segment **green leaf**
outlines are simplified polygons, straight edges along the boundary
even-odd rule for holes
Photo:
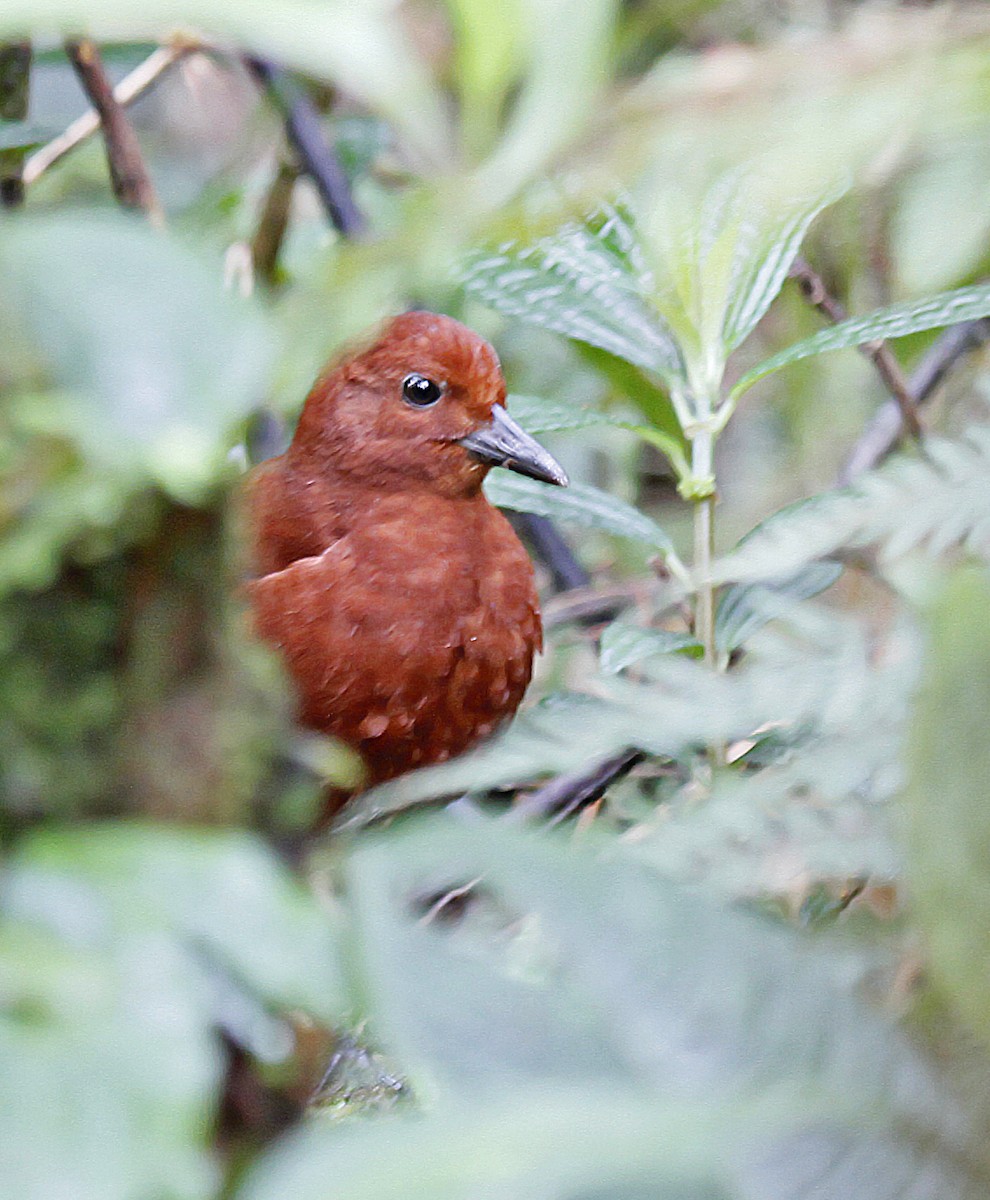
[[[636,509],[613,496],[589,485],[571,484],[565,488],[559,488],[507,472],[491,473],[485,481],[484,489],[489,501],[501,507],[538,514],[640,542],[668,557],[674,554],[673,544],[661,527]]]
[[[628,428],[628,423],[599,410],[579,405],[562,404],[540,397],[528,395],[510,394],[506,403],[510,414],[529,432],[535,435],[551,432],[568,431],[605,425]]]
[[[964,566],[946,582],[929,616],[929,646],[909,739],[910,781],[904,800],[904,828],[908,886],[913,906],[924,933],[935,979],[983,1042],[990,1042],[990,930],[986,919],[990,908],[990,811],[985,790],[990,773],[990,742],[986,736],[990,717],[990,587],[985,570]]]
[[[219,1029],[264,1062],[283,1061],[293,1050],[293,1031],[279,1013],[300,1008],[324,1020],[339,1021],[351,1003],[340,976],[337,934],[330,920],[262,843],[249,835],[118,824],[38,833],[22,841],[0,880],[0,1132],[0,1173],[5,1191],[19,1200],[39,1200],[70,1191],[75,1200],[132,1200],[136,1195],[212,1200],[220,1184],[212,1141],[225,1073],[217,1038]]]
[[[69,438],[98,470],[130,484],[159,483],[181,501],[194,501],[217,481],[235,425],[263,400],[271,355],[270,335],[254,306],[223,292],[218,263],[212,272],[195,253],[136,218],[120,214],[69,213],[8,222],[0,249],[0,296],[7,316],[0,338],[15,362],[31,351],[63,395],[57,409],[46,414],[49,432]]]
[[[611,32],[618,6],[617,0],[529,0],[525,3],[527,68],[500,143],[476,173],[474,192],[479,201],[492,210],[507,203],[524,184],[540,176],[581,129],[598,105],[605,81]]]
[[[635,231],[622,211],[615,208],[597,230],[575,222],[528,247],[511,244],[472,256],[462,274],[466,289],[496,310],[602,349],[668,379],[682,375],[679,350],[645,298]]]
[[[579,429],[605,425],[626,430],[659,449],[668,457],[680,476],[688,475],[689,469],[682,438],[668,434],[652,425],[645,425],[617,417],[612,414],[576,405],[566,405],[532,396],[510,395],[506,403],[510,412],[526,430],[535,434]]]
[[[750,370],[732,388],[729,401],[734,401],[757,382],[790,363],[828,351],[857,346],[876,340],[896,338],[990,315],[990,285],[984,284],[942,293],[920,301],[888,307],[862,317],[854,317],[823,330],[781,351]]]
[[[475,1100],[468,1108],[441,1105],[413,1119],[331,1131],[314,1122],[285,1141],[252,1172],[237,1200],[327,1200],[326,1179],[334,1179],[334,1200],[379,1200],[388,1195],[406,1200],[462,1200],[469,1196],[497,1195],[500,1200],[650,1200],[730,1200],[723,1182],[730,1149],[745,1147],[757,1122],[781,1121],[779,1106],[756,1104],[749,1114],[717,1104],[705,1106],[646,1099],[634,1090],[597,1083],[594,1088],[518,1087],[505,1097]]]
[[[810,1165],[821,1200],[855,1195],[878,1200],[925,1172],[956,1197],[959,1179],[937,1149],[945,1098],[894,1030],[782,930],[667,883],[597,843],[582,846],[489,821],[470,827],[440,817],[358,844],[348,860],[348,893],[361,938],[362,968],[372,1021],[391,1050],[409,1067],[428,1111],[414,1120],[380,1121],[343,1131],[315,1124],[285,1144],[250,1177],[239,1200],[323,1200],[329,1178],[341,1200],[397,1194],[435,1199],[493,1192],[512,1200],[538,1195],[556,1200],[613,1196],[802,1196]],[[435,895],[476,880],[464,918],[429,919]],[[915,1146],[890,1132],[894,1111],[925,1121],[928,1146]]]
[[[678,447],[680,457],[686,459],[687,445],[673,405],[667,392],[653,381],[644,371],[625,360],[598,348],[580,342],[577,347],[583,358],[594,366],[623,398],[628,398],[646,417],[650,428],[673,440]]]
[[[687,652],[696,657],[704,650],[692,635],[636,625],[621,618],[607,625],[601,636],[599,665],[604,674],[616,674],[634,663],[656,655]]]
[[[892,665],[878,670],[875,647],[867,642],[859,625],[830,612],[797,608],[790,611],[787,636],[765,637],[739,669],[722,675],[677,653],[645,660],[642,671],[648,682],[638,683],[612,677],[598,682],[599,695],[557,694],[522,712],[504,732],[453,761],[421,769],[381,785],[356,798],[342,814],[342,826],[358,827],[437,798],[528,782],[543,776],[573,772],[632,746],[654,755],[676,758],[700,746],[751,736],[756,729],[774,726],[844,732],[874,724],[908,685]],[[912,661],[900,638],[889,651],[893,664]]]
[[[63,939],[8,916],[0,928],[0,1163],[5,1193],[20,1200],[40,1200],[67,1192],[76,1200],[129,1200],[136,1195],[166,1195],[177,1200],[213,1200],[219,1183],[217,1167],[207,1147],[205,1132],[222,1080],[222,1064],[204,1014],[202,997],[181,981],[185,968],[172,943],[137,945],[132,938],[117,948],[100,945],[102,914],[85,891],[64,882],[58,893],[70,938]]]
[[[963,441],[926,438],[924,458],[896,457],[876,471],[860,477],[851,488],[821,494],[787,507],[758,526],[736,549],[713,565],[712,577],[716,582],[771,580],[796,573],[809,563],[847,549],[877,544],[883,558],[889,562],[920,546],[934,556],[959,543],[981,556],[990,556],[990,430],[976,425],[967,431]]]
[[[483,0],[446,0],[454,22],[456,38],[456,72],[462,107],[461,118],[468,148],[474,157],[490,149],[496,133],[498,118],[508,90],[518,79],[524,60],[526,22],[522,0],[511,0],[494,6]]]
[[[730,653],[744,644],[750,636],[776,617],[786,612],[793,603],[814,597],[827,589],[837,580],[843,569],[842,563],[816,562],[785,578],[750,585],[736,584],[726,589],[719,598],[716,614],[715,637],[719,649],[725,653]]]
[[[179,831],[153,826],[117,824],[66,832],[38,833],[24,844],[4,882],[5,909],[23,919],[29,918],[72,939],[72,912],[65,904],[65,895],[76,895],[95,921],[98,915],[104,939],[135,935],[176,942],[177,950],[229,976],[233,986],[281,1008],[300,1007],[325,1020],[340,1020],[350,1003],[340,976],[334,928],[312,899],[256,838],[236,832]]]
[[[647,211],[644,225],[655,265],[654,300],[660,312],[679,340],[685,357],[690,361],[692,386],[713,398],[717,393],[726,356],[747,337],[778,293],[810,223],[843,190],[831,182],[820,184],[821,164],[813,164],[814,181],[803,177],[792,161],[774,161],[772,155],[764,155],[718,176],[701,194],[671,183],[665,172],[656,191],[643,205]]]

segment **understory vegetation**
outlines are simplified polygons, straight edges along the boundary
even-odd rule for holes
[[[0,1197],[16,1200],[511,1200],[974,1199],[990,1191],[990,410],[990,23],[984,8],[692,0],[203,1],[6,0],[0,10],[0,1108]],[[247,634],[236,496],[245,466],[279,450],[322,363],[387,316],[414,306],[450,313],[494,342],[509,384],[508,410],[567,467],[567,490],[496,470],[484,485],[533,551],[548,643],[520,715],[476,751],[358,794],[332,829],[317,829],[323,789],[347,781],[349,755],[296,727],[280,665]],[[101,82],[117,83],[124,128],[63,144]]]

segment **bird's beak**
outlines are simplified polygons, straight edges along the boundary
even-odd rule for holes
[[[525,476],[560,486],[568,486],[568,477],[557,461],[510,417],[503,406],[495,404],[489,423],[458,441],[479,460],[489,465],[505,467]]]

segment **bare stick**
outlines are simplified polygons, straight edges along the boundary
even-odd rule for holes
[[[100,119],[113,191],[122,206],[143,210],[155,226],[164,226],[164,215],[145,166],[138,139],[122,107],[115,98],[96,46],[92,41],[86,39],[66,43],[66,51],[80,81]]]
[[[32,54],[30,42],[0,44],[0,119],[11,121],[23,121],[27,118]],[[25,155],[23,149],[17,147],[0,152],[0,206],[11,208],[23,203],[24,189],[23,168]]]
[[[365,220],[352,198],[349,180],[333,149],[324,136],[319,111],[304,93],[293,85],[290,77],[274,63],[258,57],[251,57],[246,61],[256,78],[279,103],[283,109],[287,138],[298,156],[302,167],[311,178],[334,226],[344,237],[353,238],[364,232]]]
[[[118,104],[125,107],[149,91],[166,71],[196,47],[191,43],[176,43],[170,46],[159,48],[119,82],[113,89],[113,96]],[[100,118],[96,110],[91,108],[70,124],[64,132],[31,155],[25,164],[23,175],[25,186],[32,184],[48,169],[100,129]]]
[[[905,432],[915,439],[922,437],[923,428],[906,378],[895,355],[884,341],[878,340],[863,344],[859,349],[873,362],[884,384],[897,405],[901,424]],[[791,267],[790,276],[796,280],[805,298],[834,324],[847,319],[848,314],[842,304],[829,293],[822,278],[805,259],[797,257]]]
[[[523,512],[509,512],[507,516],[516,530],[530,545],[535,554],[550,570],[555,591],[562,592],[588,587],[591,582],[590,575],[579,562],[569,544],[551,520],[540,515]]]
[[[644,752],[634,749],[626,749],[618,754],[571,773],[559,776],[522,799],[506,818],[514,821],[555,814],[552,824],[564,820],[578,809],[599,799],[609,786],[625,775],[645,758]]]
[[[250,244],[255,277],[263,281],[270,287],[276,283],[278,257],[287,230],[295,185],[300,173],[296,164],[283,161],[279,165],[268,191],[256,232]]]
[[[923,406],[929,401],[947,375],[964,355],[990,341],[990,319],[982,318],[949,328],[935,341],[922,358],[910,380],[909,389],[916,406]],[[888,400],[878,411],[850,453],[837,478],[837,486],[846,486],[862,473],[878,465],[897,445],[901,431],[900,410],[894,400]]]

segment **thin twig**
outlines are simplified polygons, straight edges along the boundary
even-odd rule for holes
[[[159,48],[119,82],[113,89],[113,97],[120,106],[126,106],[145,94],[172,66],[195,48],[195,43],[177,42],[169,46]],[[100,129],[100,118],[96,110],[91,108],[68,126],[64,132],[31,155],[25,163],[23,175],[25,186],[30,186],[48,169]]]
[[[646,598],[648,588],[641,585],[621,585],[605,588],[586,587],[562,593],[546,602],[543,607],[543,624],[546,631],[569,624],[593,625],[612,620],[625,609]]]
[[[302,91],[294,85],[288,74],[271,61],[257,57],[250,57],[246,61],[257,79],[278,102],[283,111],[287,138],[298,156],[302,167],[312,180],[334,226],[344,237],[355,238],[365,230],[364,217],[353,200],[349,180],[337,156],[324,135],[320,114],[316,107]]]
[[[0,44],[0,119],[10,121],[25,121],[28,115],[32,51],[30,42]],[[24,179],[23,170],[25,155],[22,148],[14,148],[0,152],[0,206],[11,208],[19,206],[24,199]]]
[[[646,757],[642,751],[630,748],[575,772],[559,776],[527,796],[511,810],[507,818],[516,821],[554,815],[553,824],[562,821],[578,809],[599,799],[609,786],[624,776]]]
[[[950,327],[928,349],[912,375],[909,386],[910,392],[917,408],[927,404],[947,375],[964,355],[990,341],[990,319],[983,318]],[[897,446],[901,432],[900,410],[894,400],[889,400],[878,410],[843,464],[836,481],[837,486],[846,486],[862,473],[875,467]]]
[[[873,362],[880,377],[896,403],[905,433],[916,439],[922,437],[923,429],[908,382],[898,361],[887,343],[881,340],[862,344],[858,349]],[[847,319],[848,315],[843,305],[829,293],[822,278],[804,258],[798,256],[791,267],[790,276],[796,280],[803,295],[814,307],[835,324]]]
[[[120,205],[144,211],[153,225],[164,226],[164,214],[145,166],[138,139],[122,107],[116,100],[96,46],[90,39],[66,42],[66,52],[86,93],[100,118],[113,191]]]
[[[588,587],[592,581],[590,575],[577,559],[566,540],[550,519],[536,514],[521,512],[513,512],[508,515],[513,525],[528,543],[550,571],[555,591],[562,592]]]
[[[294,163],[283,161],[279,165],[268,191],[255,234],[251,242],[251,251],[255,277],[272,288],[277,280],[277,263],[282,244],[287,230],[295,184],[300,174],[299,169]]]

